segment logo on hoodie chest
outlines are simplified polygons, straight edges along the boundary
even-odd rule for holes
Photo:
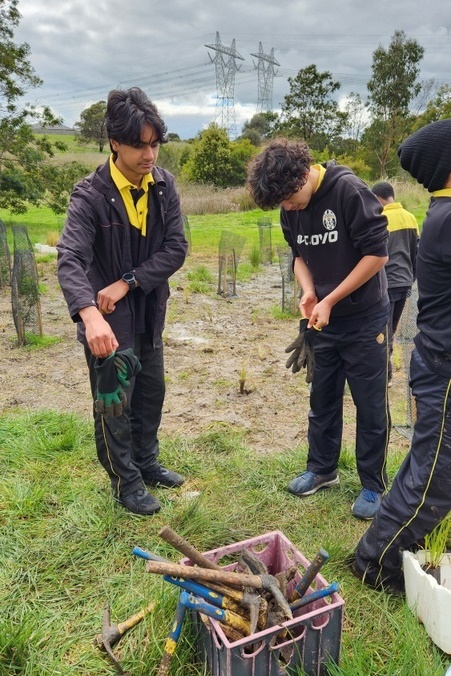
[[[323,225],[327,231],[331,231],[334,230],[337,224],[337,220],[336,216],[332,210],[328,209],[324,211],[322,222],[323,220]]]
[[[328,209],[323,212],[322,223],[326,231],[324,232],[311,235],[298,235],[297,240],[297,244],[311,245],[313,246],[323,244],[336,242],[338,239],[338,233],[335,229],[337,224],[337,220],[336,216],[332,210]]]

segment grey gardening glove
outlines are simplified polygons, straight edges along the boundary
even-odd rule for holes
[[[114,353],[105,359],[97,359],[94,367],[96,375],[97,389],[96,398],[94,403],[95,411],[103,415],[107,418],[118,417],[122,415],[126,400],[126,396],[118,380],[114,359],[116,354]]]
[[[130,385],[130,379],[136,376],[142,369],[139,359],[134,353],[132,347],[125,350],[116,352],[114,360],[117,378],[120,384],[124,389]]]
[[[302,318],[299,324],[299,335],[285,350],[286,354],[292,352],[286,363],[286,368],[291,368],[293,373],[298,373],[301,369],[306,368],[306,381],[309,385],[312,381],[315,362],[314,360],[313,343],[315,336],[315,329],[311,328],[307,330],[308,318]]]

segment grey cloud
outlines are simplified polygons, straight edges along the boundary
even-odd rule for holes
[[[16,33],[16,41],[27,41],[31,48],[31,62],[45,84],[27,98],[50,106],[70,125],[77,121],[84,106],[105,98],[110,88],[141,85],[158,104],[169,101],[181,111],[166,117],[169,127],[185,136],[192,136],[214,118],[214,105],[184,117],[184,107],[216,94],[215,70],[204,44],[215,42],[215,34],[218,30],[223,44],[229,46],[235,37],[237,51],[245,58],[236,77],[235,102],[251,107],[257,103],[257,75],[253,68],[252,52],[257,52],[260,40],[267,54],[272,47],[281,66],[274,81],[273,106],[278,109],[289,89],[286,77],[296,75],[299,69],[315,63],[319,70],[329,70],[342,84],[340,96],[356,90],[365,93],[366,83],[371,75],[372,54],[379,44],[387,46],[395,30],[403,30],[425,47],[425,57],[421,63],[422,77],[450,83],[448,66],[451,48],[451,18],[443,15],[443,2],[431,0],[426,8],[421,0],[380,1],[377,6],[367,0],[323,0],[283,0],[267,4],[259,0],[231,0],[227,3],[207,3],[203,0],[168,0],[157,4],[142,0],[132,3],[115,0],[60,0],[22,0],[18,6],[23,18]]]

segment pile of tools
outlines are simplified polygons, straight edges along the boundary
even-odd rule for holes
[[[166,676],[169,672],[171,661],[177,645],[187,608],[201,613],[218,621],[223,632],[231,643],[270,627],[281,626],[281,630],[274,638],[285,638],[288,630],[280,625],[291,619],[297,610],[319,599],[339,591],[339,586],[336,582],[326,587],[306,594],[317,574],[330,555],[323,549],[320,550],[290,594],[287,593],[288,584],[295,576],[298,570],[295,566],[274,575],[269,574],[267,567],[253,552],[246,550],[242,551],[236,567],[239,571],[227,570],[208,558],[166,525],[159,533],[160,537],[170,544],[187,558],[192,565],[180,565],[137,547],[133,548],[133,554],[146,560],[146,571],[164,576],[164,580],[181,589],[174,619],[164,646],[163,657],[157,676]],[[112,651],[111,629],[107,618],[104,622],[102,636],[97,638],[97,644],[106,650],[109,656],[123,673]],[[119,640],[118,632],[114,626],[114,638]],[[150,609],[142,611],[142,617]]]

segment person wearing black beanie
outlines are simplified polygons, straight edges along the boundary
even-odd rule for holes
[[[449,422],[451,415],[451,324],[449,320],[451,312],[451,118],[425,126],[403,142],[398,152],[402,166],[432,193],[430,202],[420,237],[416,267],[419,298],[417,323],[418,329],[410,366],[410,382],[417,412],[411,447],[398,472],[389,491],[382,499],[380,508],[369,528],[359,541],[351,565],[354,574],[371,586],[394,593],[403,590],[402,554],[404,550],[416,551],[423,539],[451,512],[451,429]]]
[[[451,119],[444,119],[429,124],[421,128],[405,140],[397,150],[402,167],[431,193],[443,187],[451,171]]]

